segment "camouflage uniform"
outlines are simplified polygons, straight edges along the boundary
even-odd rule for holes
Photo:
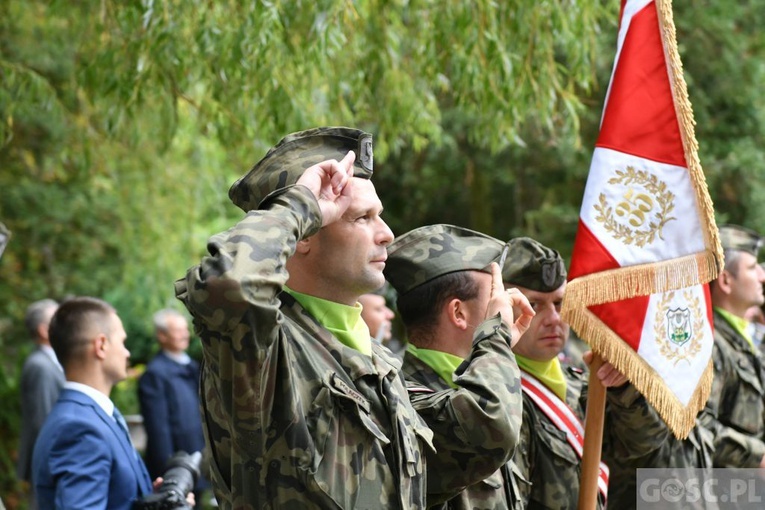
[[[750,343],[739,334],[722,315],[715,311],[714,316],[714,339],[713,360],[715,373],[710,398],[707,403],[707,407],[716,418],[709,420],[709,424],[716,433],[714,463],[716,467],[756,468],[765,454],[765,398],[762,358],[752,350]]]
[[[665,424],[634,387],[628,384],[618,388],[609,388],[607,392],[606,418],[603,442],[602,459],[610,468],[608,499],[608,507],[622,510],[636,507],[635,479],[637,467],[661,467],[708,466],[711,453],[711,432],[696,427],[688,441],[676,440]],[[526,483],[520,486],[528,509],[577,509],[581,469],[581,460],[567,441],[566,437],[524,392],[524,411],[520,447],[514,458]],[[587,393],[587,373],[576,367],[565,367],[566,385],[566,403],[583,422],[585,416]],[[605,508],[605,503],[599,494],[597,508]]]
[[[524,393],[523,398],[523,424],[521,430],[521,439],[514,458],[522,478],[520,482],[521,498],[529,509],[576,509],[578,504],[581,460],[568,442],[564,433],[540,410],[532,399]],[[581,403],[582,391],[586,383],[582,371],[568,366],[564,371],[566,378],[566,403],[582,421],[584,417],[584,408]],[[598,508],[604,508],[604,503],[599,495]]]
[[[520,444],[514,458],[522,476],[520,483],[522,499],[529,509],[576,509],[578,505],[581,465],[581,460],[567,440],[565,435],[540,409],[533,399],[524,392],[523,419]],[[606,413],[608,429],[604,434],[603,459],[609,466],[647,456],[662,446],[655,430],[661,430],[666,434],[668,430],[656,413],[646,413],[645,400],[629,385],[618,388],[612,388],[607,391]],[[559,253],[530,238],[522,237],[509,241],[511,255],[503,270],[503,279],[506,285],[515,285],[543,293],[555,292],[564,284],[567,272]],[[566,404],[583,422],[585,414],[587,393],[586,372],[579,368],[563,365],[563,372],[566,382]],[[599,493],[598,509],[606,505]],[[609,496],[609,507],[623,509],[617,504],[611,504]]]
[[[714,463],[715,467],[757,468],[765,454],[765,373],[762,366],[763,360],[749,342],[715,309],[714,314],[714,347],[713,352],[714,376],[712,389],[707,405],[712,417],[704,422],[715,432],[715,444]],[[733,250],[747,252],[757,257],[763,240],[756,232],[734,225],[720,226],[720,239],[727,258]]]
[[[195,327],[203,342],[204,356],[201,379],[201,403],[207,445],[211,455],[211,479],[221,508],[253,509],[276,508],[424,508],[426,484],[423,456],[433,435],[409,403],[399,363],[384,347],[373,344],[371,357],[345,346],[281,289],[289,277],[284,266],[299,241],[317,232],[322,225],[319,204],[307,187],[291,186],[306,167],[330,157],[340,158],[357,143],[361,157],[357,161],[357,175],[371,165],[371,147],[364,146],[364,133],[348,129],[302,133],[286,138],[259,163],[248,176],[236,183],[230,194],[234,202],[249,213],[232,229],[209,239],[209,255],[176,283],[176,294],[193,314]],[[268,164],[274,171],[262,172]]]
[[[455,389],[450,386],[429,366],[407,352],[404,357],[404,373],[407,380],[434,391],[434,393],[424,393],[412,384],[412,403],[434,432],[434,442],[440,452],[440,445],[457,434],[454,429],[459,425],[465,432],[459,433],[459,437],[466,437],[466,429],[473,424],[460,423],[459,414],[454,412],[454,408],[463,405],[459,400],[467,400],[471,405],[476,398],[469,394],[469,389]],[[470,482],[479,473],[485,476],[482,480],[467,487],[460,494],[441,504],[435,504],[440,499],[429,495],[429,508],[456,510],[466,509],[492,509],[497,510],[522,508],[516,478],[519,474],[513,462],[509,461],[503,464],[498,470],[486,476],[487,468],[483,466],[475,466],[465,470],[465,483]],[[483,324],[476,335],[476,348],[480,342],[488,342],[492,336],[498,337],[492,326],[496,327],[495,319]],[[520,394],[520,386],[516,379],[516,392],[507,407],[517,412],[518,429],[520,428],[522,405]],[[488,356],[483,347],[474,351],[472,358],[482,356],[481,364],[487,364],[486,369],[496,369],[497,364],[490,360],[496,356]],[[435,472],[429,479],[429,488],[436,484],[444,483],[439,473]],[[505,448],[517,443],[517,438],[512,441],[508,439]],[[466,464],[472,459],[467,457],[460,461]],[[456,373],[456,381],[460,382],[460,373]],[[516,364],[514,372],[519,376]],[[444,492],[437,489],[433,492]]]
[[[714,434],[702,425],[706,411],[702,412],[686,440],[677,439],[658,415],[658,413],[632,385],[608,390],[608,405],[604,434],[604,460],[610,468],[608,499],[608,507],[623,510],[636,509],[637,495],[636,477],[638,468],[676,468],[680,470],[699,468],[711,469],[714,449]],[[640,444],[646,436],[651,438],[648,451],[644,451],[646,445]],[[631,434],[632,429],[643,431],[640,435]],[[643,451],[642,455],[634,453]]]
[[[408,352],[404,355],[404,374],[410,386],[412,404],[434,433],[434,443],[437,453],[429,453],[428,508],[457,509],[521,509],[509,461],[517,443],[521,425],[521,402],[520,373],[511,349],[511,335],[500,316],[483,321],[476,330],[470,356],[456,369],[452,380],[456,388],[450,385],[428,365]],[[448,225],[434,225],[419,228],[401,236],[388,247],[389,255],[385,275],[401,296],[424,283],[451,272],[470,270],[484,270],[500,256],[505,245],[497,240],[474,231]],[[467,488],[452,498],[455,486]]]

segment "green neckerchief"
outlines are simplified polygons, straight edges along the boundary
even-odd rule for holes
[[[409,343],[406,349],[410,354],[424,363],[434,370],[447,384],[454,388],[459,387],[453,382],[452,377],[454,372],[464,360],[463,358],[441,351],[426,349],[420,349]]]
[[[367,355],[371,355],[371,338],[369,330],[366,324],[361,318],[361,307],[358,303],[354,306],[349,306],[294,291],[285,286],[284,290],[296,299],[318,322],[335,336],[345,345]]]
[[[564,402],[566,402],[566,380],[559,359],[556,357],[548,361],[537,361],[529,359],[516,353],[516,360],[519,367],[535,377],[551,390]]]
[[[757,352],[752,339],[747,331],[748,321],[741,317],[735,315],[728,311],[722,309],[718,307],[714,307],[714,310],[718,312],[723,318],[725,318],[734,329],[738,333],[747,340],[752,351]]]

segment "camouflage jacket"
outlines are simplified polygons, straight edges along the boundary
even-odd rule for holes
[[[520,445],[514,458],[526,483],[521,482],[522,499],[528,509],[576,509],[578,505],[581,460],[566,439],[565,433],[556,427],[528,396],[524,393],[523,412],[523,422]],[[644,401],[625,389],[610,389],[607,393],[606,413],[609,430],[604,436],[602,459],[610,466],[607,461],[622,462],[626,459],[644,457],[657,448],[659,439],[652,436],[653,429],[646,426],[647,421],[631,421],[637,416],[641,415]],[[564,367],[567,385],[566,403],[583,421],[586,407],[587,389],[586,372],[573,367]],[[658,425],[658,414],[648,414],[654,425]],[[604,508],[604,503],[599,495],[598,508]],[[610,508],[622,508],[617,505],[611,505],[609,500]],[[620,442],[615,442],[613,438],[619,438]]]
[[[522,501],[527,509],[576,509],[578,504],[581,461],[574,450],[567,441],[565,433],[556,427],[529,396],[523,393],[523,422],[521,430],[521,441],[514,457],[522,478],[519,484]],[[583,420],[584,410],[580,403],[580,399],[585,383],[583,372],[569,367],[564,369],[566,380],[566,404]],[[602,501],[598,501],[598,508],[603,508]]]
[[[710,398],[707,403],[707,407],[715,418],[709,419],[709,425],[715,433],[715,446],[714,463],[715,467],[758,468],[765,451],[765,403],[764,378],[761,355],[752,351],[749,342],[738,334],[725,318],[715,311],[714,316],[714,347],[713,351],[714,377]]]
[[[603,459],[610,468],[608,503],[609,508],[627,510],[636,508],[637,496],[637,487],[636,480],[638,468],[712,468],[713,443],[714,437],[712,432],[702,426],[704,411],[696,421],[696,425],[685,440],[678,440],[659,416],[657,412],[633,386],[625,385],[624,387],[610,390],[605,425]],[[640,434],[629,433],[632,430],[640,430]],[[652,439],[645,443],[645,437]]]
[[[429,471],[428,482],[428,507],[444,509],[521,509],[510,460],[520,435],[522,412],[522,402],[519,369],[509,345],[509,332],[497,316],[483,323],[476,332],[472,352],[455,372],[454,382],[459,386],[454,389],[429,366],[407,352],[404,357],[404,373],[409,385],[412,404],[434,433],[433,441],[437,454],[428,453],[428,467],[439,466]],[[458,495],[445,501],[453,492],[453,487],[467,487]]]
[[[200,392],[207,447],[211,457],[211,478],[221,509],[323,508],[388,509],[424,508],[426,500],[425,451],[433,435],[411,406],[398,361],[383,347],[373,344],[371,357],[345,346],[282,290],[288,276],[284,264],[295,249],[297,241],[316,232],[322,225],[317,201],[306,187],[294,186],[277,191],[229,231],[212,237],[207,245],[210,254],[176,283],[176,293],[194,317],[195,330],[202,339],[204,354]]]

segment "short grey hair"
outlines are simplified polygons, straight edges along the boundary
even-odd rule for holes
[[[25,325],[31,337],[36,339],[38,326],[51,319],[48,316],[48,312],[51,308],[55,309],[59,306],[58,302],[52,299],[42,299],[29,305],[26,311],[25,318]]]
[[[153,319],[153,324],[156,332],[166,332],[168,329],[168,319],[171,317],[179,317],[186,320],[186,317],[181,313],[174,309],[169,308],[160,310],[154,314]]]
[[[724,261],[724,269],[731,273],[734,277],[738,276],[738,267],[741,256],[742,251],[734,249],[726,249],[723,251]]]

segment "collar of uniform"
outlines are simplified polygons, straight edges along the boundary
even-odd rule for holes
[[[454,388],[458,387],[453,381],[453,375],[455,371],[464,360],[463,358],[444,352],[430,349],[421,349],[409,343],[407,347],[407,352],[427,365],[432,369],[448,384]]]
[[[559,360],[557,357],[547,361],[541,361],[531,360],[516,353],[516,360],[519,367],[523,370],[532,375],[558,396],[563,402],[567,402],[566,397],[566,379]]]
[[[753,341],[747,330],[748,321],[747,320],[719,307],[714,307],[714,310],[727,321],[736,332],[748,342],[752,351],[756,351]]]
[[[315,342],[320,343],[343,368],[350,378],[354,381],[362,377],[373,374],[377,377],[385,376],[391,369],[389,364],[385,363],[384,370],[380,370],[382,363],[378,363],[378,356],[370,356],[363,354],[359,351],[345,345],[331,332],[326,328],[288,292],[284,292],[279,295],[282,313],[313,338]],[[380,351],[373,348],[375,354]]]
[[[284,290],[295,298],[301,305],[305,309],[316,318],[318,322],[331,332],[345,345],[367,355],[371,355],[371,336],[365,322],[361,318],[361,307],[358,303],[352,307],[295,291],[285,286]]]

